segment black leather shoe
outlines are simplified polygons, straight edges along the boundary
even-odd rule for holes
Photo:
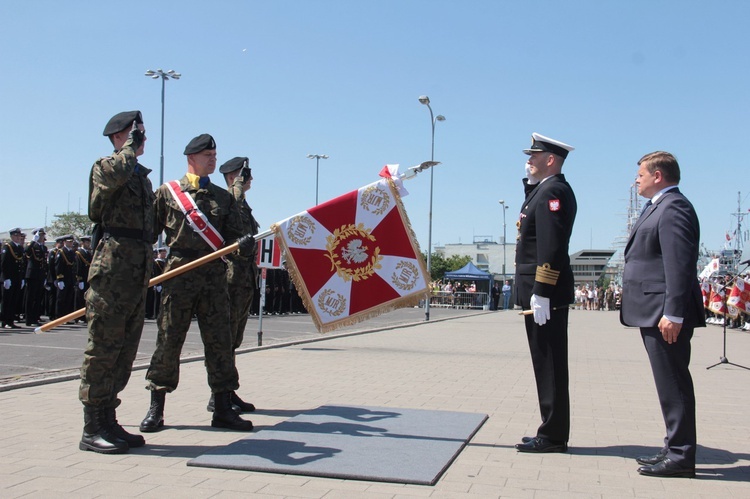
[[[520,452],[535,453],[562,453],[567,451],[567,443],[555,443],[548,439],[540,437],[535,437],[527,442],[515,445],[516,450]]]
[[[664,477],[689,478],[695,478],[695,467],[686,468],[679,465],[669,458],[664,458],[663,460],[654,465],[638,467],[637,471],[638,473],[645,476]]]
[[[533,440],[536,437],[525,436],[521,438],[522,443],[527,443]]]
[[[650,456],[640,456],[636,458],[636,462],[642,465],[649,466],[657,464],[663,460],[666,456],[666,452],[662,449],[657,454]]]

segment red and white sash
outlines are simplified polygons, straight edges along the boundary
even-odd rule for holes
[[[188,225],[203,238],[206,242],[215,251],[224,246],[224,239],[207,218],[198,208],[193,199],[189,194],[181,190],[179,182],[175,180],[167,183],[166,184],[170,191],[186,218]]]

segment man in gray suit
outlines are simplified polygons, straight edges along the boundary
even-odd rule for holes
[[[700,233],[699,222],[693,206],[679,190],[680,172],[677,160],[669,153],[658,151],[640,158],[636,182],[639,195],[649,199],[640,217],[634,226],[625,249],[622,302],[620,318],[623,325],[639,327],[650,362],[667,431],[663,447],[656,455],[637,458],[639,473],[646,476],[691,478],[695,476],[696,427],[694,388],[689,368],[691,347],[690,342],[694,328],[705,326],[701,293],[697,277],[697,267]]]

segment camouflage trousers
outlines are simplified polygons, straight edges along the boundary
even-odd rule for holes
[[[171,392],[177,388],[179,381],[180,355],[193,315],[197,316],[199,329],[204,346],[208,383],[213,393],[219,393],[236,390],[239,386],[238,375],[233,359],[232,336],[230,328],[230,303],[224,263],[219,260],[211,262],[164,282],[162,292],[161,307],[157,321],[158,329],[156,348],[146,375],[148,390]]]
[[[88,326],[88,341],[81,370],[81,382],[78,397],[85,406],[116,407],[120,402],[117,396],[126,386],[129,380],[142,333],[144,318],[145,297],[152,264],[152,252],[150,244],[122,238],[122,244],[114,237],[100,242],[94,256],[89,275],[90,286],[86,293],[86,315]]]

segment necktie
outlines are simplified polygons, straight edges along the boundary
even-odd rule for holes
[[[648,209],[652,204],[652,200],[648,200],[646,204],[644,206],[640,214],[641,217]]]
[[[200,177],[199,182],[199,187],[201,188],[205,188],[209,183],[210,182],[210,178],[208,177]]]

